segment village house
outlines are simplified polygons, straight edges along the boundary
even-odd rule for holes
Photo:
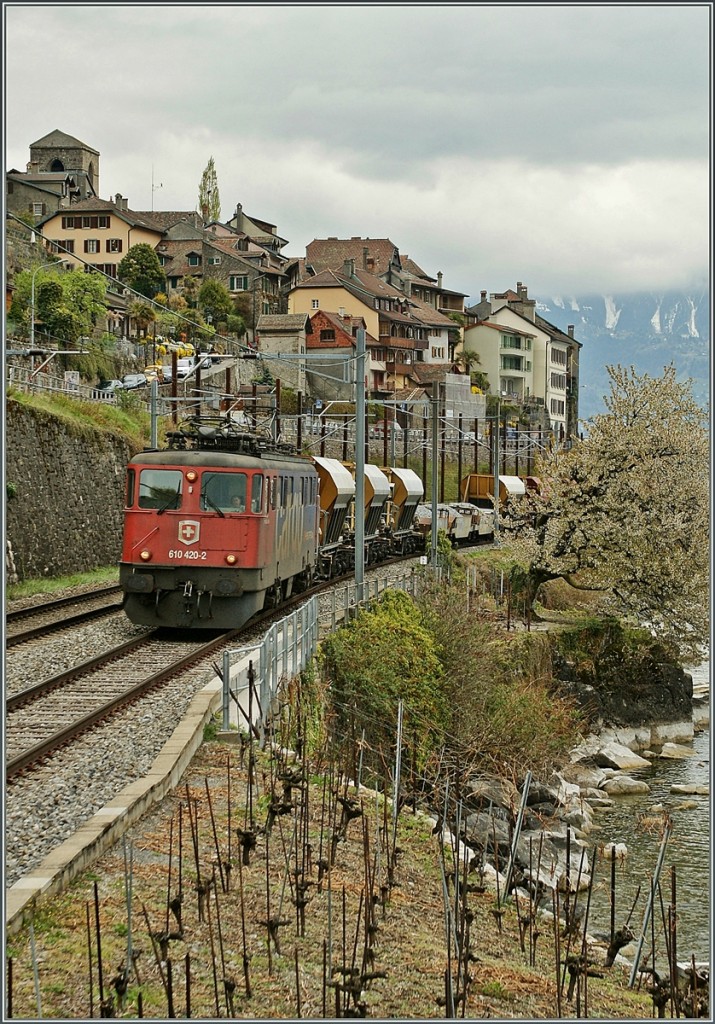
[[[289,311],[313,313],[319,310],[349,317],[361,317],[365,322],[368,337],[368,389],[377,396],[408,386],[414,364],[425,362],[450,367],[450,332],[455,326],[451,320],[417,302],[412,302],[402,293],[368,271],[355,269],[354,260],[346,260],[341,271],[325,270],[296,284],[289,293]]]
[[[312,328],[308,314],[263,314],[258,319],[256,325],[256,342],[266,367],[274,378],[304,394],[306,389],[305,372],[305,355]]]
[[[464,334],[464,353],[479,355],[479,368],[488,378],[491,392],[526,414],[531,414],[535,422],[543,420],[559,435],[574,436],[578,429],[578,372],[580,343],[573,338],[573,326],[566,335],[535,312],[535,300],[529,299],[527,287],[518,281],[516,291],[510,290],[487,297],[487,292],[482,290],[480,303],[467,309],[468,322]]]

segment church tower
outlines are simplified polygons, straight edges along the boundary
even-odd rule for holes
[[[99,196],[99,153],[79,140],[59,130],[55,130],[30,145],[30,161],[27,170],[32,173],[53,173],[64,172],[74,179],[77,193],[72,197],[76,200]]]

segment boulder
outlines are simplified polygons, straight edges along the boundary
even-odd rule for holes
[[[561,775],[566,782],[579,786],[582,792],[584,789],[589,787],[595,790],[604,781],[606,777],[603,769],[594,766],[590,766],[582,761],[566,765],[562,770]]]
[[[695,752],[692,748],[684,745],[671,742],[667,742],[663,746],[660,752],[659,757],[667,759],[684,759],[693,756]]]
[[[589,787],[582,789],[582,796],[593,809],[613,806],[613,801],[607,797],[602,789]]]
[[[608,767],[620,770],[631,770],[650,767],[650,762],[636,753],[626,746],[615,741],[610,741],[601,746],[596,756],[596,762],[599,767]]]
[[[507,779],[489,778],[470,780],[467,785],[466,802],[472,807],[478,810],[491,805],[516,810],[520,803],[520,795],[515,785]]]
[[[555,805],[558,801],[557,790],[537,780],[532,780],[527,797],[527,806],[533,808],[537,806],[549,804]]]
[[[634,779],[626,775],[619,775],[605,781],[602,787],[609,796],[620,795],[631,795],[646,794],[650,792],[650,788],[644,781]]]
[[[670,793],[676,795],[694,795],[709,796],[709,785],[701,784],[673,784],[670,788]]]

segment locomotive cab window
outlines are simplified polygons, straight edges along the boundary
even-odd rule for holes
[[[182,471],[155,469],[144,469],[140,471],[138,504],[140,508],[161,511],[180,509],[181,504],[183,476]]]
[[[126,488],[126,506],[129,507],[133,506],[135,498],[135,481],[136,475],[134,469],[129,469],[127,473]]]
[[[201,497],[201,510],[225,513],[243,513],[247,511],[247,478],[245,473],[221,472],[223,473],[204,472],[202,476]]]
[[[258,474],[254,474],[252,478],[251,489],[251,512],[258,513],[262,512],[262,492],[263,478]]]

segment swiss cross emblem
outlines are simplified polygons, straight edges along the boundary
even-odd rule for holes
[[[179,522],[178,527],[178,537],[179,541],[187,545],[195,543],[199,540],[200,524],[198,521],[184,520]]]

